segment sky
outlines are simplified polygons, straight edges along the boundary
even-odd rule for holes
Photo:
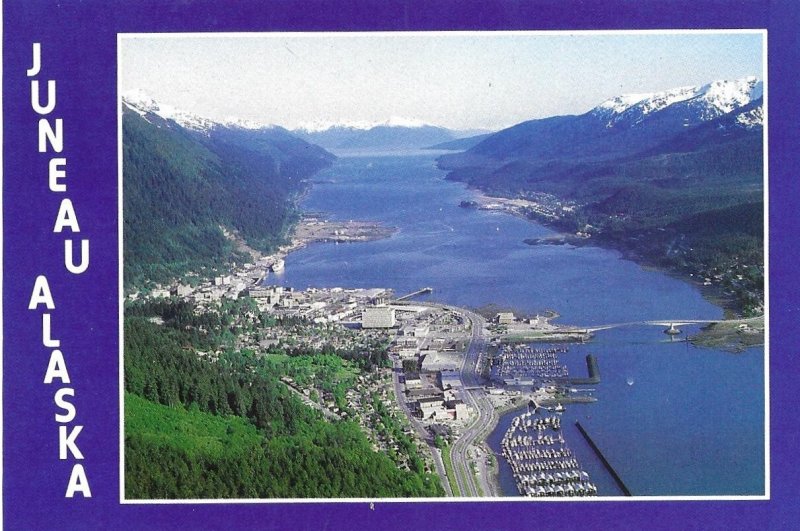
[[[580,114],[619,94],[655,92],[686,85],[701,85],[714,80],[735,79],[751,75],[762,78],[762,34],[705,32],[661,33],[543,33],[436,33],[324,34],[134,35],[122,37],[119,50],[120,92],[141,89],[157,101],[216,120],[236,118],[293,128],[341,123],[379,123],[410,120],[462,130],[503,128],[526,120],[566,114]]]

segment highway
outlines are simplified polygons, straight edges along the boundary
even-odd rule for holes
[[[433,437],[408,408],[399,378],[402,368],[399,358],[393,358],[393,382],[396,400],[400,408],[406,415],[414,429],[428,445],[431,452],[436,470],[440,477],[447,496],[454,496],[454,485],[462,497],[489,497],[499,495],[495,490],[488,476],[489,467],[482,463],[475,463],[475,469],[482,471],[477,477],[473,472],[472,461],[469,454],[476,449],[475,442],[487,435],[488,431],[495,426],[499,418],[490,402],[483,388],[479,368],[486,355],[486,340],[484,336],[485,318],[466,309],[449,306],[471,323],[471,337],[460,370],[461,378],[464,390],[463,395],[464,400],[472,409],[474,418],[461,435],[451,446],[450,455],[455,474],[455,478],[447,476],[440,451],[433,445]],[[424,305],[439,308],[445,308],[443,304],[425,302]],[[487,455],[481,455],[482,460],[486,460]]]
[[[470,451],[476,441],[484,435],[486,430],[495,424],[498,420],[494,409],[487,399],[485,392],[480,386],[481,378],[479,371],[481,360],[486,352],[486,340],[483,334],[485,322],[483,317],[467,310],[460,310],[471,323],[472,331],[471,339],[461,367],[461,378],[464,388],[464,397],[476,415],[473,421],[452,445],[451,458],[456,477],[457,484],[462,496],[469,497],[488,497],[495,494],[488,477],[485,472],[476,477],[471,466]],[[486,468],[475,463],[477,470],[486,470]]]

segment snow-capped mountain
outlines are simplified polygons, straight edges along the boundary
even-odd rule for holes
[[[377,127],[396,127],[419,128],[432,125],[424,122],[422,120],[402,117],[392,116],[388,120],[380,121],[365,121],[361,120],[351,121],[342,121],[336,122],[323,120],[304,123],[294,131],[313,134],[314,133],[322,133],[334,131],[365,131]]]
[[[159,103],[142,90],[136,89],[122,94],[122,100],[123,104],[147,120],[149,114],[154,114],[166,120],[173,120],[184,128],[203,133],[220,126],[231,128],[254,129],[274,128],[276,126],[235,118],[217,121],[188,112],[167,104]]]
[[[424,148],[438,143],[450,141],[460,137],[459,133],[448,129],[423,123],[417,120],[393,118],[380,124],[353,123],[345,125],[335,125],[325,128],[318,128],[310,127],[291,131],[298,137],[327,149],[346,151],[346,150],[373,151],[398,150],[411,150]]]
[[[626,94],[609,99],[593,109],[590,114],[604,122],[606,128],[638,125],[649,116],[669,108],[673,114],[680,114],[687,125],[692,125],[714,119],[744,106],[762,97],[763,93],[763,83],[755,77],[751,76],[742,79],[716,81],[700,86],[680,87],[660,92],[647,94]]]
[[[697,87],[680,87],[649,94],[628,94],[609,99],[583,115],[557,116],[523,122],[489,136],[466,152],[466,157],[485,157],[497,161],[519,160],[542,162],[557,160],[582,161],[608,160],[652,151],[662,145],[671,143],[676,136],[687,134],[699,127],[703,127],[702,134],[692,138],[707,138],[736,130],[758,132],[763,125],[763,84],[754,76],[731,81],[714,81]],[[442,157],[443,164],[465,164],[465,157]]]

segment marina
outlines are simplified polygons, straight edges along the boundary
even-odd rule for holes
[[[561,427],[561,416],[542,416],[535,412],[526,412],[516,417],[512,422],[501,443],[503,455],[510,465],[520,494],[529,497],[584,497],[597,495],[598,488],[590,479],[589,475],[580,465],[573,452],[566,444]]]
[[[475,199],[475,194],[461,185],[442,179],[430,156],[342,158],[320,178],[335,178],[336,182],[313,188],[302,207],[325,214],[332,221],[366,219],[398,229],[391,237],[355,245],[316,244],[306,246],[287,256],[285,270],[276,283],[296,288],[346,286],[356,288],[386,286],[403,295],[430,285],[435,302],[472,309],[495,303],[520,315],[538,315],[548,308],[557,308],[563,325],[578,324],[595,335],[588,343],[535,343],[535,348],[569,348],[569,352],[559,353],[557,365],[566,365],[571,375],[551,387],[568,390],[571,400],[555,394],[550,403],[537,399],[540,406],[554,407],[562,403],[562,430],[571,451],[597,487],[599,496],[624,496],[573,423],[578,419],[636,496],[756,494],[764,492],[764,368],[762,347],[752,347],[735,356],[716,348],[698,349],[682,341],[670,341],[662,331],[673,323],[688,337],[698,333],[700,326],[722,318],[722,310],[704,299],[692,285],[620,258],[619,253],[598,247],[528,246],[524,239],[551,235],[550,230],[520,218],[495,212],[458,207],[460,202]],[[488,442],[496,459],[503,495],[520,495],[499,443],[517,412],[503,413]],[[723,375],[709,392],[709,375]],[[690,433],[686,433],[686,417],[694,419]],[[598,382],[597,363],[602,364],[602,383]],[[520,385],[522,392],[529,393],[532,387]]]
[[[527,382],[547,380],[564,379],[569,375],[567,367],[559,361],[558,354],[567,352],[567,348],[536,348],[530,345],[521,345],[519,346],[502,346],[494,361],[498,365],[497,377],[508,385],[517,385],[521,382]]]

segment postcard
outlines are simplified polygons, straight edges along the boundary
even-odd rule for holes
[[[584,528],[588,519],[608,528],[784,527],[794,512],[786,498],[792,461],[791,342],[793,204],[791,128],[797,97],[791,91],[789,27],[797,9],[754,2],[737,11],[709,2],[681,12],[676,5],[646,6],[632,14],[630,3],[488,4],[480,10],[405,3],[363,5],[246,3],[236,9],[196,2],[60,4],[44,1],[4,6],[3,86],[3,519],[9,528],[458,528]]]

